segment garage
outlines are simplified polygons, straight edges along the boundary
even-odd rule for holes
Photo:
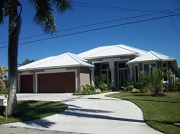
[[[23,93],[33,93],[33,75],[21,75],[20,78],[20,92]]]
[[[65,72],[63,73],[52,73],[42,74],[38,74],[38,92],[41,93],[73,93],[75,90],[75,72]]]

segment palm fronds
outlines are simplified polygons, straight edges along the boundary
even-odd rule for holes
[[[68,9],[70,8],[71,10],[71,1],[69,0],[52,0],[52,2],[56,7],[58,12],[62,13]]]
[[[43,28],[44,32],[48,33],[52,33],[56,31],[56,26],[54,17],[53,12],[52,6],[51,5],[50,0],[29,0],[34,8],[35,8],[36,12],[33,20],[35,23],[39,25]]]

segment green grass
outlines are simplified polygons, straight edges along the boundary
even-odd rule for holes
[[[18,117],[13,117],[6,119],[5,118],[3,115],[4,109],[4,107],[0,107],[0,124],[3,124],[15,122],[26,121],[31,120],[38,119],[53,115],[59,113],[60,113],[67,109],[69,107],[66,104],[58,102],[44,101],[19,101],[18,103],[20,108],[22,112]]]
[[[0,95],[8,94],[8,89],[3,89],[5,90],[0,90]]]
[[[180,122],[180,92],[168,93],[167,92],[165,97],[153,97],[149,94],[145,93],[134,93],[122,92],[120,93],[119,93],[108,95],[108,97],[112,97],[121,99],[128,100],[134,103],[139,107],[140,107],[143,113],[144,119],[147,124],[155,129],[165,133],[168,134],[180,134],[180,126],[176,126],[174,123]]]

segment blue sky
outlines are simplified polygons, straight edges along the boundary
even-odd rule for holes
[[[31,60],[37,60],[51,56],[58,55],[67,52],[71,52],[77,54],[90,49],[101,46],[110,45],[123,44],[149,51],[151,50],[176,58],[178,62],[178,66],[180,66],[180,15],[178,16],[170,17],[137,23],[130,24],[128,23],[169,15],[167,11],[173,11],[178,8],[173,14],[180,14],[180,0],[90,0],[73,0],[72,10],[70,10],[60,15],[55,12],[56,20],[59,32],[53,35],[44,35],[33,38],[26,39],[20,40],[19,44],[20,44],[19,48],[18,63],[20,63],[26,59],[24,58],[29,58]],[[21,38],[37,35],[44,34],[41,28],[33,23],[34,10],[28,1],[20,0],[22,4],[23,8],[22,17],[22,25],[20,37]],[[9,44],[1,42],[7,41],[8,31],[8,20],[6,17],[4,24],[0,24],[0,47],[6,46]],[[121,19],[141,15],[145,15],[147,16],[111,22],[77,29],[65,31],[62,30],[98,23]],[[3,65],[7,67],[7,48],[0,48],[0,66]],[[118,25],[120,24],[128,24],[115,27],[98,30],[79,34],[68,35],[70,34],[110,26]],[[50,38],[56,36],[60,36],[62,37],[37,42],[33,42],[33,41],[41,39]],[[31,43],[26,44],[21,44],[28,42],[32,42]],[[87,5],[88,3],[93,5]],[[119,7],[118,9],[114,7]],[[94,6],[99,5],[101,6]],[[151,14],[153,15],[146,15]]]

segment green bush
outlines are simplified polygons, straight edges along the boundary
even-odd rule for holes
[[[78,90],[73,94],[76,95],[86,95],[97,94],[96,90],[95,85],[91,84],[85,84],[87,85],[82,85],[83,90],[82,91],[79,87]]]
[[[84,91],[85,90],[95,91],[96,87],[95,89],[95,85],[91,84],[87,84],[82,86]]]
[[[141,89],[145,89],[144,88],[148,86],[146,85],[150,85],[151,78],[149,74],[143,71],[141,71],[140,74],[140,83]]]
[[[6,87],[9,87],[9,80],[4,80],[4,85],[5,83]]]
[[[135,88],[130,91],[133,93],[139,93],[141,91],[139,89],[135,89]]]
[[[172,91],[176,91],[174,92],[179,91],[180,91],[180,79],[175,79],[177,80],[173,80],[175,81],[170,85],[169,90]]]
[[[105,83],[101,83],[100,85],[99,83],[99,89],[102,91],[108,91],[109,90],[108,86],[109,85]]]
[[[134,89],[134,86],[132,82],[128,81],[127,80],[125,86],[120,87],[125,91],[130,91]]]
[[[103,83],[106,83],[107,79],[107,76],[105,74],[101,74],[103,75],[97,76],[95,77],[94,81],[95,85],[99,88],[99,85]]]
[[[164,68],[158,68],[152,67],[152,71],[151,74],[149,74],[145,72],[141,72],[140,75],[140,83],[142,87],[142,88],[150,86],[152,86],[154,89],[155,94],[158,94],[161,89],[163,83],[162,82],[164,77],[167,76],[167,70]]]

